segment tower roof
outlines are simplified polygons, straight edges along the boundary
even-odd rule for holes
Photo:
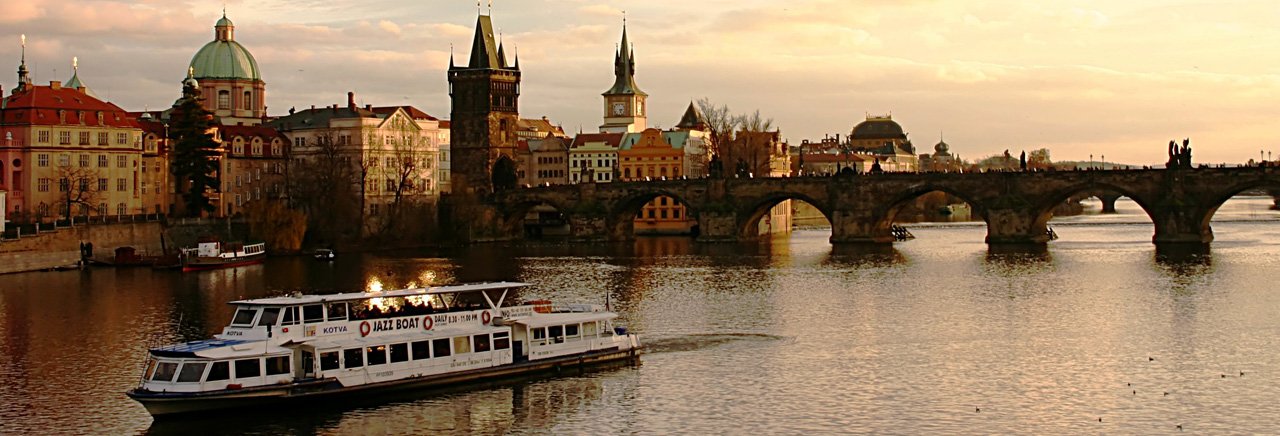
[[[198,79],[220,79],[261,81],[261,77],[259,67],[251,53],[234,39],[234,25],[224,15],[215,26],[215,40],[208,43],[197,52],[190,62],[190,67],[194,69],[194,76]]]
[[[612,87],[602,95],[633,95],[648,96],[638,86],[635,81],[634,50],[630,46],[624,21],[621,43],[619,48],[615,55],[615,82]]]
[[[676,127],[680,129],[691,130],[700,130],[707,129],[709,125],[700,111],[692,101]]]
[[[891,116],[876,117],[874,116],[868,116],[866,120],[855,126],[851,134],[851,139],[855,140],[878,139],[896,139],[905,140],[907,137],[902,128],[899,124],[892,120]]]
[[[506,69],[505,55],[495,41],[491,17],[486,15],[480,15],[477,19],[475,34],[473,40],[472,50],[467,68],[474,69]]]

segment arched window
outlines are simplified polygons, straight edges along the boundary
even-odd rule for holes
[[[217,101],[219,110],[227,110],[231,109],[231,100],[230,92],[226,90],[218,90],[218,96]]]
[[[243,110],[253,110],[252,102],[253,103],[252,97],[252,93],[249,91],[245,91],[243,97]]]

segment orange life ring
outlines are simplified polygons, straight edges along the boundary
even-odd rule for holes
[[[360,324],[359,329],[362,337],[363,337],[367,336],[370,332],[371,327],[368,321],[364,321]]]
[[[489,312],[487,311],[483,311],[481,315],[481,320],[483,324],[488,324],[491,320],[491,316]]]
[[[423,320],[424,330],[430,330],[433,328],[434,322],[431,316],[424,316],[424,322]]]

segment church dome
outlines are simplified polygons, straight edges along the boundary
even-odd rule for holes
[[[944,155],[948,154],[949,150],[949,145],[941,140],[940,142],[935,145],[935,152],[939,155]]]
[[[255,59],[248,50],[234,40],[234,24],[224,16],[215,25],[215,40],[210,42],[198,51],[191,61],[190,67],[194,69],[194,78],[203,79],[251,80],[261,81],[260,71]]]
[[[901,126],[892,120],[891,116],[879,117],[874,117],[868,116],[866,120],[856,125],[853,130],[850,137],[854,140],[898,139],[906,140],[906,135]]]

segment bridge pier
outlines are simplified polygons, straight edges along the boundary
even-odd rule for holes
[[[701,210],[698,214],[698,227],[696,240],[699,242],[736,242],[740,240],[739,236],[738,216],[733,212],[722,212],[710,210]]]
[[[896,240],[889,229],[889,224],[885,224],[881,229],[881,220],[869,211],[853,210],[834,210],[831,215],[830,220],[832,228],[832,234],[829,241],[834,244],[892,244]]]
[[[619,239],[615,239],[613,235],[609,235],[608,228],[606,221],[603,217],[593,216],[571,215],[567,217],[570,227],[571,238],[576,241],[626,240],[627,236],[623,236]]]
[[[1158,246],[1163,245],[1202,245],[1206,246],[1213,241],[1214,237],[1206,213],[1201,207],[1190,206],[1171,205],[1158,208],[1152,215],[1155,228],[1155,234],[1152,241]]]
[[[990,245],[1040,245],[1047,244],[1049,237],[1047,231],[1047,217],[1042,217],[1040,212],[1035,210],[1019,208],[994,208],[986,210],[986,218],[988,233],[985,240]]]
[[[1115,194],[1109,194],[1105,195],[1100,195],[1097,197],[1101,200],[1102,206],[1101,213],[1106,214],[1113,214],[1117,213],[1115,206],[1116,201],[1121,197],[1121,195]]]

